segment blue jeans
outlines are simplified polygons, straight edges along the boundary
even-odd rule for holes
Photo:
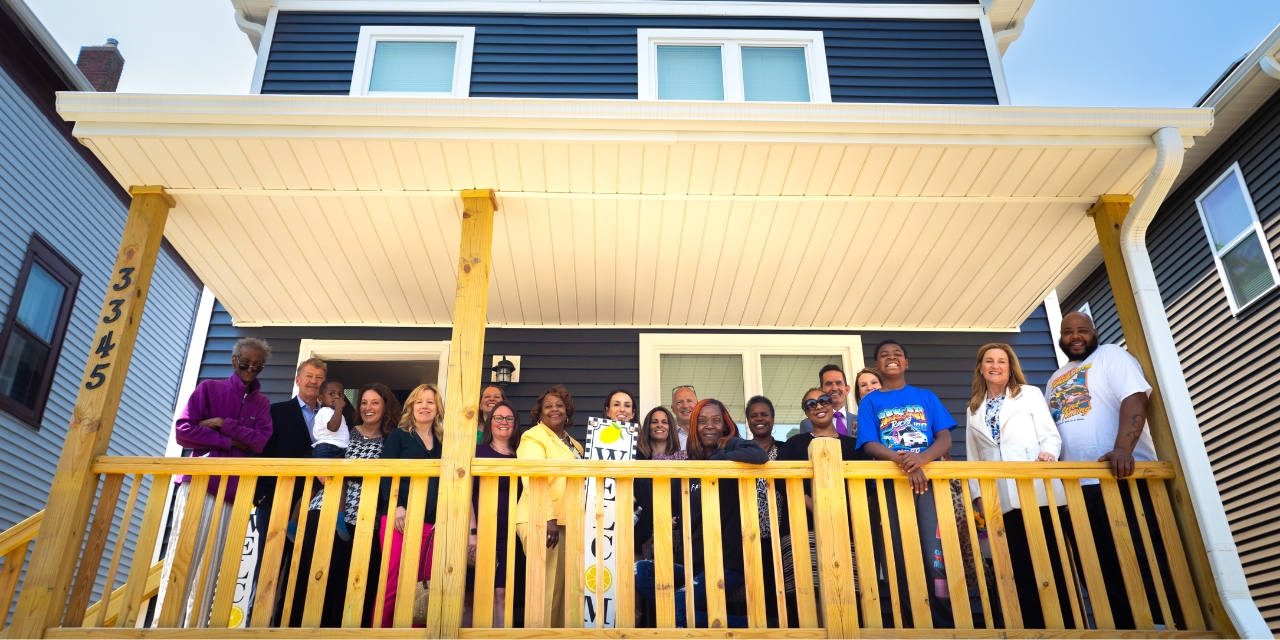
[[[312,458],[331,459],[345,459],[346,448],[333,444],[324,442],[313,445]]]
[[[638,594],[650,602],[656,602],[655,568],[653,561],[643,560],[635,563],[635,588]],[[676,564],[674,568],[674,585],[677,589],[675,596],[676,623],[678,627],[687,628],[686,589],[683,566]],[[695,623],[697,627],[706,628],[708,624],[706,611],[707,605],[705,581],[706,577],[704,572],[694,576]],[[746,578],[741,573],[725,569],[724,574],[725,593],[731,593],[743,587]],[[727,620],[729,628],[746,628],[749,622],[745,616],[728,615]]]

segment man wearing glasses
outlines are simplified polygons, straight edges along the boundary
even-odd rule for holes
[[[689,431],[689,425],[693,410],[699,401],[693,385],[681,385],[672,389],[672,408],[677,420],[678,434],[680,449],[685,450]]]

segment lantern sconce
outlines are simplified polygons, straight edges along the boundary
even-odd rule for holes
[[[519,382],[520,362],[521,356],[496,355],[492,359],[493,364],[491,371],[490,381],[504,387],[508,384]]]

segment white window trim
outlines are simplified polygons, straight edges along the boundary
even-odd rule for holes
[[[803,335],[791,334],[699,334],[641,333],[639,337],[640,377],[640,406],[647,409],[670,404],[670,389],[661,389],[660,356],[669,354],[712,355],[742,355],[743,359],[744,400],[763,393],[760,360],[761,355],[840,355],[846,376],[863,368],[863,356],[861,336],[844,334]],[[799,401],[795,399],[772,398],[775,403]],[[817,386],[817,371],[813,371],[813,386]]]
[[[831,103],[831,96],[823,35],[822,31],[676,29],[638,29],[638,99],[643,100],[657,100],[657,45],[717,45],[721,47],[723,81],[725,102],[745,102],[741,61],[741,46],[771,46],[804,47],[811,103]]]
[[[417,26],[362,26],[360,31],[350,92],[351,96],[365,96],[468,97],[475,32],[473,27]],[[369,92],[368,87],[371,78],[375,46],[380,41],[437,42],[457,42],[452,88],[451,92]]]
[[[327,340],[301,339],[299,347],[297,366],[314,357],[327,361],[430,361],[434,360],[439,362],[436,385],[446,399],[448,391],[446,385],[450,354],[450,341],[388,341],[366,340]],[[295,383],[292,395],[297,396],[298,390]]]
[[[1248,189],[1238,162],[1236,162],[1197,197],[1195,202],[1218,273],[1233,316],[1238,314],[1280,286],[1280,275],[1264,229],[1260,222],[1252,197]],[[1247,239],[1250,234],[1262,245],[1272,279],[1272,286],[1249,302],[1241,306],[1236,300],[1221,257]],[[1202,201],[1219,186],[1232,177],[1236,179],[1242,192],[1253,223],[1244,231],[1224,245],[1223,249],[1217,250]]]

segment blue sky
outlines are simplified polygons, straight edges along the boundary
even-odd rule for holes
[[[1069,106],[1190,106],[1232,61],[1254,48],[1280,21],[1280,0],[1221,0],[1193,2],[1180,0],[1036,0],[1021,38],[1012,44],[1003,60],[1014,104]],[[230,0],[26,0],[73,60],[81,45],[101,44],[109,37],[118,38],[126,63],[119,90],[123,92],[190,93],[247,93],[256,56],[244,34],[236,27]]]

